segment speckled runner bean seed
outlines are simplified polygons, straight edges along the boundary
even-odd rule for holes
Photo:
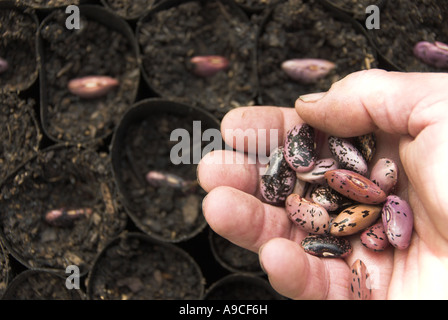
[[[341,212],[332,222],[330,233],[336,236],[345,236],[354,234],[359,232],[365,229],[373,224],[377,220],[380,215],[382,208],[381,206],[368,205],[364,204],[357,204],[346,209]]]
[[[367,173],[368,169],[367,163],[360,151],[350,142],[348,140],[332,136],[328,138],[329,147],[330,151],[339,163],[341,168],[350,170],[358,173],[364,175]]]
[[[285,200],[292,192],[295,184],[296,178],[295,172],[290,168],[286,161],[284,156],[283,147],[278,147],[270,154],[270,161],[264,175],[262,175],[260,183],[260,189],[262,197],[269,203],[274,204],[284,204]]]
[[[68,84],[68,88],[71,93],[85,99],[90,99],[99,98],[106,95],[106,94],[119,85],[119,81],[117,79],[107,76],[85,76],[87,77],[78,78],[70,80]]]
[[[324,208],[317,204],[308,201],[302,198],[296,194],[291,194],[286,200],[286,206],[285,206],[288,216],[293,223],[304,231],[315,234],[323,234],[328,233],[330,224],[330,218],[328,212]]]
[[[284,61],[281,65],[282,70],[293,80],[303,83],[313,83],[322,78],[326,76],[330,71],[334,69],[336,65],[332,62],[326,60],[320,59],[292,59],[290,60]]]
[[[55,209],[48,211],[45,215],[45,221],[50,225],[57,227],[72,227],[75,221],[88,217],[92,214],[92,209],[88,208],[70,209],[66,209],[62,208],[60,209]]]
[[[364,231],[362,233],[360,237],[361,242],[365,247],[374,251],[383,251],[389,246],[389,242],[386,234],[384,228],[382,221],[376,223],[368,228]]]
[[[313,202],[318,204],[325,208],[328,211],[332,212],[340,209],[341,207],[349,205],[354,202],[338,193],[330,187],[326,185],[324,185],[316,188],[312,191],[311,195],[311,199]]]
[[[190,59],[190,63],[193,64],[193,73],[200,77],[210,77],[221,71],[227,70],[229,66],[229,60],[223,56],[213,55],[206,56],[195,56]]]
[[[376,151],[376,137],[375,133],[371,133],[359,136],[358,136],[354,138],[354,145],[360,152],[363,156],[366,161],[369,162],[371,161]]]
[[[9,69],[9,65],[7,61],[4,59],[0,57],[0,74],[4,73],[5,72]]]
[[[387,195],[392,192],[398,181],[398,167],[396,163],[391,159],[385,158],[381,158],[376,162],[371,171],[370,180],[379,186],[385,193]]]
[[[338,162],[333,158],[327,158],[316,161],[314,168],[310,171],[306,172],[297,172],[297,178],[304,181],[312,183],[323,184],[325,181],[324,173],[330,170],[338,169]]]
[[[395,195],[389,195],[382,209],[382,220],[385,231],[389,241],[395,248],[403,250],[407,248],[410,244],[413,228],[413,211],[409,204],[403,199]]]
[[[346,197],[359,202],[367,204],[379,204],[385,201],[387,196],[377,185],[367,178],[361,175],[351,171],[343,169],[335,169],[337,170],[332,170],[325,173],[325,177],[329,186]]]
[[[437,41],[433,43],[425,41],[419,41],[414,47],[414,55],[428,65],[430,65],[439,68],[448,68],[448,45],[444,43]]]
[[[307,124],[298,124],[288,131],[285,141],[284,149],[285,159],[293,170],[297,172],[306,172],[311,170],[315,166],[316,158],[315,133],[313,128]]]
[[[352,252],[352,248],[349,241],[345,238],[328,235],[311,235],[306,237],[302,240],[301,245],[304,251],[312,255],[320,257],[341,258],[345,258]]]
[[[354,300],[370,300],[372,292],[371,288],[370,277],[369,273],[368,273],[366,265],[358,258],[351,266],[351,280],[350,291]]]

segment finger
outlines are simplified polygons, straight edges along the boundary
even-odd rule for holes
[[[227,186],[235,188],[247,193],[256,195],[258,194],[259,172],[259,166],[255,159],[250,157],[245,154],[228,150],[217,150],[209,153],[202,158],[197,167],[197,176],[200,184],[203,189],[208,192],[219,186]]]
[[[298,243],[285,239],[277,238],[269,241],[259,250],[260,262],[263,268],[268,275],[271,284],[280,294],[293,299],[349,299],[349,269],[346,263],[341,259],[323,259],[312,256],[305,253]]]
[[[304,238],[306,234],[297,228],[293,226],[286,214],[284,208],[272,206],[261,202],[259,199],[242,191],[229,187],[217,187],[210,192],[203,201],[203,212],[206,219],[211,228],[217,233],[235,244],[252,251],[257,252],[262,244],[273,238],[280,237],[290,239],[296,242],[300,242]]]
[[[447,101],[448,95],[446,88],[448,84],[448,74],[440,73],[410,73],[388,72],[381,70],[369,70],[354,73],[336,83],[325,93],[300,97],[296,102],[295,106],[299,115],[304,121],[317,128],[338,136],[354,136],[371,132],[378,128],[386,132],[396,134],[408,134],[414,137],[424,128],[435,120],[434,113],[446,118],[446,107],[440,105],[440,101]]]
[[[245,107],[234,109],[225,115],[221,123],[221,129],[224,141],[231,147],[244,152],[269,154],[272,149],[283,144],[286,131],[295,125],[302,122],[293,108],[270,107],[266,106],[261,106],[257,107]]]

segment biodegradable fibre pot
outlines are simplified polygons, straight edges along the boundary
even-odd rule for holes
[[[7,65],[6,69],[0,73],[0,91],[22,91],[31,87],[35,82],[38,76],[37,56],[35,48],[36,38],[36,32],[39,24],[38,19],[33,10],[19,6],[15,6],[13,1],[1,1],[0,6],[0,58],[6,61]],[[4,69],[3,64],[1,69]]]
[[[115,0],[101,0],[101,3],[107,8],[121,17],[127,20],[136,20],[142,16],[153,7],[157,4],[163,0],[135,0],[131,1]]]
[[[266,280],[260,277],[252,275],[238,273],[234,273],[226,276],[212,284],[207,290],[204,296],[204,300],[283,300],[284,298],[276,292]]]
[[[85,274],[91,267],[94,259],[106,242],[120,233],[127,224],[127,216],[115,199],[115,185],[112,180],[109,159],[107,155],[88,149],[56,145],[43,150],[19,168],[6,179],[1,186],[0,211],[0,234],[7,249],[14,258],[28,268],[39,268],[63,272],[71,265],[78,267],[81,274]]]
[[[4,179],[18,167],[37,153],[42,136],[40,128],[33,109],[35,101],[31,99],[25,100],[21,99],[16,92],[9,92],[5,93],[0,93],[0,141],[2,141],[2,146],[0,150],[0,183]]]
[[[81,300],[85,299],[85,294],[79,289],[71,289],[66,286],[67,277],[47,270],[32,269],[24,271],[15,277],[7,289],[3,297],[3,300]]]
[[[343,13],[349,15],[357,20],[362,23],[365,23],[366,17],[366,10],[369,6],[374,5],[381,10],[386,5],[387,0],[320,0],[323,4]]]
[[[170,0],[162,2],[137,22],[136,38],[139,44],[142,66],[142,74],[149,87],[159,96],[184,103],[200,106],[215,114],[219,119],[230,109],[243,105],[249,105],[254,104],[257,85],[255,62],[256,55],[255,48],[255,33],[244,12],[231,1],[191,1],[175,1]],[[228,67],[223,69],[211,76],[205,77],[196,75],[194,71],[196,67],[190,60],[198,56],[220,56],[228,60]]]
[[[58,9],[53,11],[43,20],[38,31],[38,52],[40,59],[40,94],[42,127],[49,138],[57,142],[64,142],[74,144],[86,144],[99,141],[112,133],[120,118],[132,105],[136,97],[139,85],[140,73],[138,58],[138,48],[132,30],[125,20],[99,6],[85,5],[79,7],[80,13],[80,29],[67,29],[66,24],[67,15],[64,10]],[[70,80],[92,76],[106,76],[118,81],[118,85],[113,86],[107,93],[93,98],[89,98],[69,90]],[[90,85],[84,82],[86,88]]]
[[[372,29],[367,31],[371,37],[377,48],[379,54],[393,69],[406,72],[448,72],[447,68],[438,68],[425,63],[414,55],[414,47],[418,42],[425,41],[432,43],[436,41],[448,44],[448,25],[446,22],[448,19],[448,1],[428,0],[415,1],[399,0],[388,1],[381,11],[380,29]],[[448,50],[445,49],[445,58],[447,55]]]
[[[10,278],[12,277],[12,271],[10,263],[9,256],[7,251],[4,247],[1,241],[0,242],[0,297],[4,297],[3,296],[10,282]]]
[[[183,241],[191,238],[203,230],[206,224],[201,205],[205,192],[198,184],[196,176],[196,168],[202,154],[211,142],[203,141],[203,132],[219,134],[218,141],[213,141],[215,146],[223,145],[219,132],[220,122],[210,114],[198,108],[158,98],[153,98],[140,101],[124,116],[115,132],[112,140],[111,153],[113,174],[125,208],[131,219],[141,231],[159,240],[173,242]],[[151,178],[147,179],[148,173]]]
[[[376,53],[361,25],[347,15],[327,9],[316,0],[288,0],[274,6],[265,17],[258,36],[258,62],[259,94],[260,104],[293,107],[296,100],[300,95],[315,92],[327,91],[333,83],[353,72],[365,69],[369,69],[377,66]],[[312,82],[306,83],[293,80],[282,69],[282,62],[292,59],[323,59],[336,64],[333,69],[323,77]],[[308,68],[313,69],[314,64]],[[306,71],[306,67],[301,67]]]
[[[94,266],[89,274],[87,281],[87,298],[93,300],[194,300],[203,298],[204,288],[204,280],[200,268],[191,256],[181,248],[173,244],[158,241],[144,234],[125,232],[108,244],[98,256]]]
[[[219,235],[211,229],[209,231],[209,243],[214,257],[219,264],[230,272],[239,273],[245,273],[262,276],[263,272],[260,266],[259,259],[257,254],[234,244]]]

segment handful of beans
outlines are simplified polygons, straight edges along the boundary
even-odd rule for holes
[[[409,246],[413,230],[413,212],[408,202],[393,193],[398,180],[398,166],[392,159],[382,158],[375,163],[369,173],[368,166],[376,150],[376,138],[374,133],[348,139],[332,136],[328,137],[328,144],[332,157],[317,159],[315,129],[305,123],[294,126],[287,134],[284,144],[271,153],[271,159],[265,174],[261,177],[260,190],[265,202],[275,205],[284,205],[288,216],[297,227],[310,234],[300,243],[305,252],[319,257],[340,258],[346,257],[353,251],[350,242],[344,237],[360,233],[361,242],[365,247],[374,251],[384,251],[390,244],[401,251]],[[358,285],[350,287],[356,299],[365,299],[371,296],[367,283],[369,276],[363,261],[357,260],[352,267],[352,273]]]

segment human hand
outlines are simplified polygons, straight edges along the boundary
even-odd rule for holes
[[[198,178],[201,185],[208,193],[203,203],[203,212],[209,224],[214,231],[237,245],[259,253],[260,261],[274,289],[284,296],[294,299],[348,299],[351,280],[350,266],[357,259],[362,259],[371,275],[373,299],[448,299],[448,219],[448,166],[448,74],[438,73],[396,73],[377,70],[370,70],[355,73],[334,84],[327,93],[308,95],[297,100],[295,109],[274,107],[251,107],[235,109],[228,113],[222,121],[223,138],[228,145],[234,146],[238,135],[248,128],[259,129],[278,129],[278,144],[283,145],[285,133],[297,123],[305,122],[329,134],[342,137],[356,136],[375,131],[377,135],[377,151],[371,165],[382,157],[393,158],[400,166],[399,183],[395,193],[408,200],[414,211],[414,233],[409,247],[405,250],[398,250],[391,247],[381,252],[373,252],[361,245],[358,235],[349,237],[354,251],[345,259],[319,258],[305,253],[299,244],[307,234],[295,227],[286,215],[284,208],[262,203],[259,191],[259,164],[221,162],[217,159],[248,158],[247,154],[228,150],[216,151],[205,156],[198,165]]]

